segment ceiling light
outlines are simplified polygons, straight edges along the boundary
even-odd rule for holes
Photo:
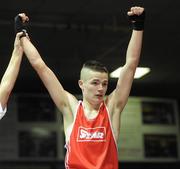
[[[137,79],[141,78],[142,77],[148,73],[150,72],[150,68],[146,67],[137,67],[136,70],[134,78]],[[120,69],[121,71],[122,67],[120,67],[118,68],[112,72],[110,73],[110,77],[113,78],[118,78],[120,74]]]

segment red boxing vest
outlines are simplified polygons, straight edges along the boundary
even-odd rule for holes
[[[85,116],[83,107],[82,102],[80,102],[75,119],[71,133],[66,145],[67,151],[65,161],[65,165],[66,169],[118,169],[118,154],[117,147],[114,136],[112,130],[112,128],[109,116],[107,109],[104,102],[100,107],[98,115],[93,119],[87,119]]]

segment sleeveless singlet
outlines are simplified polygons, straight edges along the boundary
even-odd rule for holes
[[[118,169],[118,154],[116,142],[114,137],[110,120],[108,112],[104,102],[101,105],[97,116],[93,119],[88,119],[85,115],[82,102],[80,101],[74,123],[72,127],[72,130],[69,136],[69,141],[68,139],[66,145],[67,151],[65,161],[65,165],[66,169]]]
[[[7,110],[7,108],[4,109],[4,111],[1,105],[1,102],[0,104],[0,119],[2,119],[2,118],[5,114]]]

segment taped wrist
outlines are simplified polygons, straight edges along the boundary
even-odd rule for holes
[[[145,11],[142,11],[144,12],[140,15],[136,15],[128,16],[129,20],[131,23],[133,30],[140,30],[138,31],[143,30],[144,30],[145,15]]]
[[[23,36],[22,34],[20,38],[24,36],[26,36],[27,30],[27,22],[24,22],[23,24],[22,18],[18,15],[14,18],[14,22],[15,34],[17,34],[19,32],[23,32]]]

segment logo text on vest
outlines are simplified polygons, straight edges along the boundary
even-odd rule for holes
[[[77,139],[78,142],[82,142],[86,141],[93,142],[106,141],[106,128],[104,127],[88,128],[86,128],[81,126],[81,127],[78,128],[78,132]]]

